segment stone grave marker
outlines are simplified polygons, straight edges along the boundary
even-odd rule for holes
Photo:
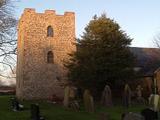
[[[155,111],[159,111],[160,109],[160,96],[157,94],[151,94],[149,98],[149,104],[150,108],[151,108]]]
[[[144,116],[145,120],[157,120],[158,118],[158,112],[156,112],[153,110],[149,108],[145,108],[147,109],[143,109],[141,112],[141,115]]]
[[[66,107],[70,106],[69,105],[69,100],[70,88],[69,86],[66,86],[64,90],[64,98],[63,105]]]
[[[126,84],[124,90],[123,99],[124,107],[128,108],[130,106],[131,102],[131,90],[128,84]]]
[[[13,111],[19,111],[24,109],[24,106],[21,104],[19,102],[15,97],[12,97],[11,100],[11,107]]]
[[[110,85],[106,85],[102,93],[101,102],[101,104],[108,107],[112,106],[112,95],[111,90],[109,86]]]
[[[145,120],[143,116],[137,113],[133,113],[131,112],[129,113],[124,116],[124,119],[121,120]]]
[[[92,113],[94,112],[94,103],[92,95],[91,95],[89,90],[86,89],[84,92],[83,97],[85,109],[87,112]]]
[[[142,85],[138,85],[136,89],[136,101],[141,104],[145,104],[146,102],[142,95],[142,90],[144,89],[140,86]]]
[[[75,97],[76,97],[76,88],[73,86],[66,86],[65,90],[64,91],[64,99],[63,103],[65,107],[70,108],[71,108],[76,111],[80,110],[79,109],[79,104]]]
[[[31,104],[31,120],[46,120],[41,116],[40,115],[39,105],[37,104]]]

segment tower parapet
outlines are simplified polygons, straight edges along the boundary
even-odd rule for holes
[[[41,14],[46,15],[50,14],[59,16],[59,15],[58,13],[57,15],[55,10],[45,10],[44,13],[40,13],[36,12],[37,11],[33,8],[25,8],[24,11],[23,15],[24,14]],[[76,14],[73,12],[64,12],[64,15],[60,15],[62,16],[72,16]]]
[[[67,16],[71,16],[72,14],[72,16],[76,14],[73,12],[65,12],[64,15]]]
[[[56,14],[56,11],[54,10],[45,10],[45,14]]]
[[[24,10],[24,14],[29,13],[35,13],[35,9],[31,8],[25,8]]]

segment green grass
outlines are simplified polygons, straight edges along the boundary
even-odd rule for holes
[[[70,109],[65,109],[63,106],[57,105],[54,104],[41,101],[39,101],[35,103],[39,103],[41,115],[43,115],[46,119],[47,120],[96,120],[98,119],[98,115],[103,112],[103,113],[107,112],[111,117],[112,120],[120,120],[121,116],[121,115],[124,111],[124,109],[122,106],[118,105],[115,106],[110,108],[102,107],[100,105],[96,105],[96,109],[95,113],[88,113],[84,111],[84,107],[82,106],[81,105],[81,110],[78,112],[74,111]],[[0,120],[30,120],[30,104],[35,102],[28,101],[20,102],[25,105],[25,110],[17,112],[14,112],[11,110],[10,99],[11,96],[0,96]],[[127,111],[138,112],[146,106],[132,106],[132,107],[128,109],[129,110]]]

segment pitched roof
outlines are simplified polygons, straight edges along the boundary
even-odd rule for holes
[[[135,55],[136,59],[136,67],[142,68],[141,69],[142,73],[146,76],[148,76],[153,75],[154,71],[160,67],[160,49],[158,48],[145,48],[131,47],[130,49],[133,54]]]

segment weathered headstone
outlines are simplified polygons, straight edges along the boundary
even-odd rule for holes
[[[124,119],[121,120],[145,120],[143,116],[137,113],[133,113],[131,112],[129,113],[124,116]]]
[[[77,100],[74,100],[70,101],[69,107],[75,111],[79,111],[80,107],[79,104]]]
[[[153,111],[158,113],[157,117],[158,117],[159,120],[160,118],[160,96],[157,94],[151,94],[149,98],[149,106]]]
[[[153,110],[149,108],[145,108],[147,109],[143,109],[141,112],[141,115],[144,116],[145,120],[157,120],[158,118],[158,112],[156,112]]]
[[[131,90],[128,84],[126,84],[124,89],[123,100],[124,106],[128,108],[130,106],[131,102]]]
[[[154,108],[154,94],[151,94],[149,97],[149,106],[150,108]]]
[[[70,106],[69,105],[69,100],[70,88],[69,86],[66,86],[64,90],[64,98],[63,105],[66,107]]]
[[[150,108],[151,108],[155,111],[159,111],[160,109],[160,96],[157,94],[151,94],[149,98],[149,104]]]
[[[31,104],[31,120],[45,120],[41,115],[40,117],[39,105],[37,104]]]
[[[106,85],[102,93],[101,102],[102,105],[107,106],[107,107],[112,106],[112,95],[110,87],[107,85]]]
[[[121,114],[121,120],[124,120],[125,116],[129,113],[127,112],[125,112]]]
[[[34,120],[39,120],[40,115],[39,110],[39,106],[36,104],[31,104],[31,119]]]
[[[18,111],[19,109],[19,103],[16,98],[11,98],[11,106],[13,111]]]
[[[87,112],[93,113],[94,111],[94,103],[92,95],[91,95],[89,90],[86,89],[84,92],[83,97],[85,109]]]
[[[142,85],[138,85],[136,89],[136,101],[141,104],[145,104],[145,100],[142,95],[142,90],[144,89],[140,86]]]
[[[76,88],[74,86],[70,86],[69,93],[69,99],[71,100],[75,100],[76,95],[77,93],[76,92]]]
[[[23,110],[24,106],[20,104],[18,100],[14,97],[12,97],[11,100],[11,106],[13,111],[16,111]]]
[[[136,91],[137,95],[137,98],[142,98],[142,93],[143,87],[142,89],[141,85],[138,85],[136,89],[137,93]]]
[[[70,88],[71,90],[70,86],[66,86],[64,90],[64,97],[63,104],[65,107],[69,107],[70,97]]]
[[[79,104],[75,97],[76,97],[76,88],[73,86],[66,86],[65,90],[64,91],[64,99],[63,103],[65,107],[69,108],[73,108],[71,109],[78,111],[79,109]]]

